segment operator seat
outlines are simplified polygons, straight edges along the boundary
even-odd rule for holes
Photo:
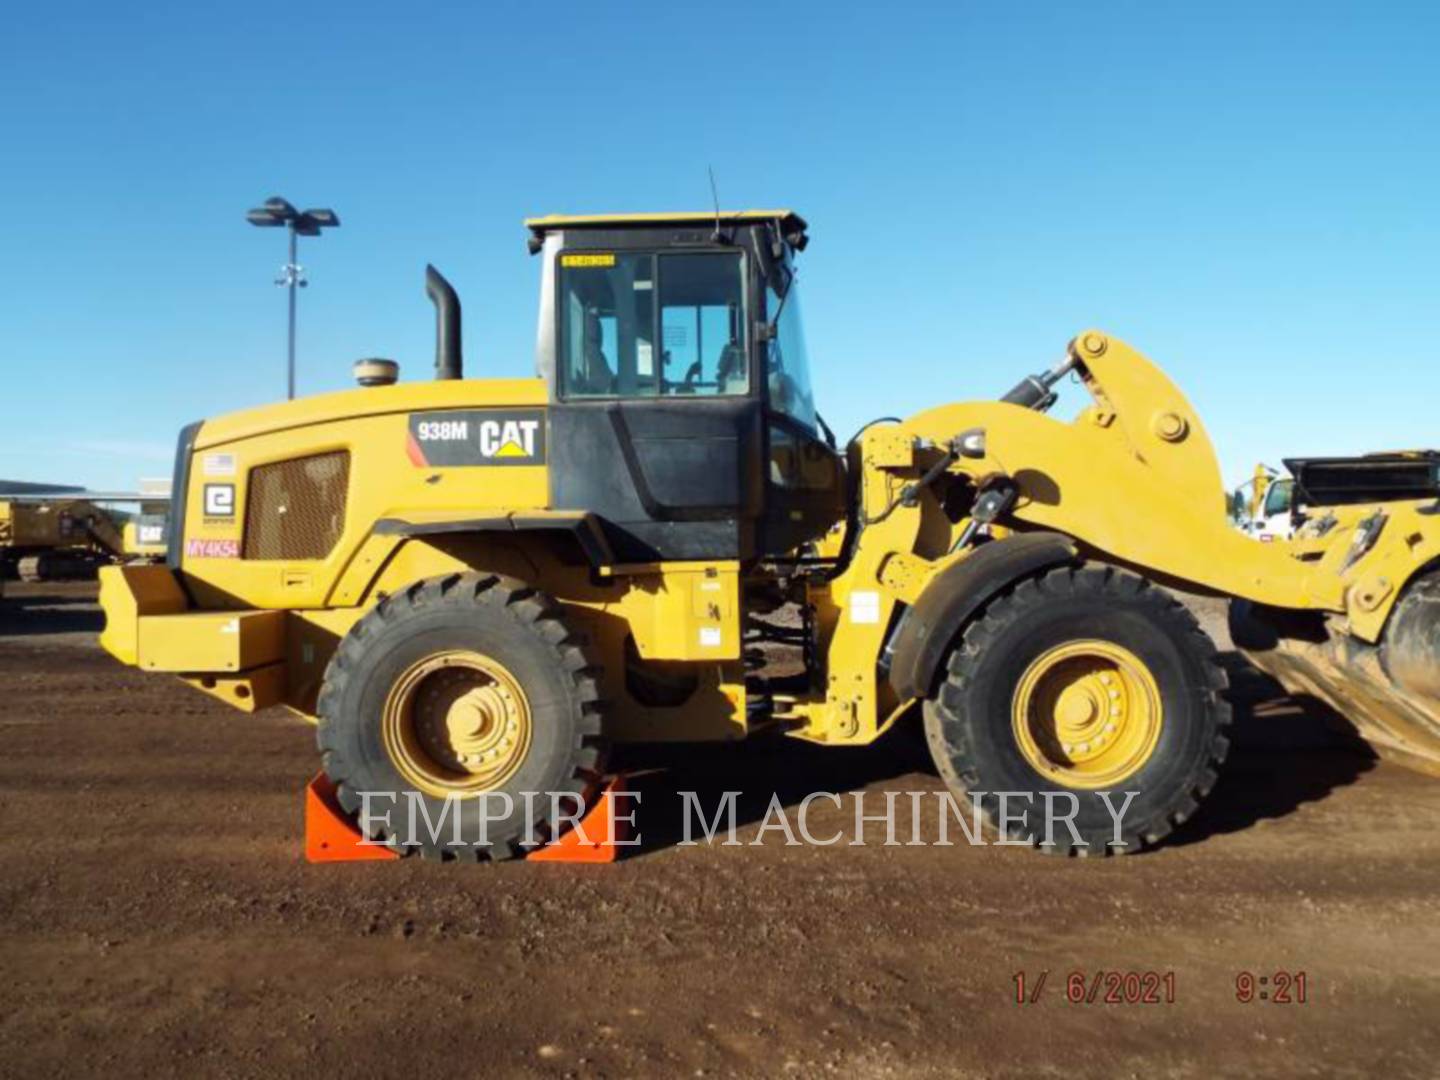
[[[744,393],[748,388],[748,380],[746,368],[746,360],[744,349],[732,338],[722,350],[718,359],[716,373],[717,393],[722,394]]]
[[[616,385],[614,372],[611,368],[600,344],[602,336],[598,312],[586,311],[580,370],[574,374],[573,387],[575,392],[591,395],[614,394]]]

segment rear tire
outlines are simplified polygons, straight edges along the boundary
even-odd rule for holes
[[[604,767],[597,666],[556,601],[512,578],[469,573],[425,580],[381,600],[343,639],[328,667],[319,697],[317,741],[340,804],[352,814],[362,810],[361,792],[373,792],[367,821],[372,839],[440,859],[514,858],[552,832],[552,792],[561,794],[561,813],[575,813],[575,798],[587,801]],[[461,753],[447,720],[458,710],[485,717],[471,733],[483,741],[486,729],[495,726],[494,744]],[[501,760],[490,774],[465,763],[483,760],[482,748]],[[468,706],[477,692],[495,713]],[[520,737],[503,734],[522,718]],[[512,807],[506,815],[500,793],[510,796]],[[524,792],[534,792],[533,809],[527,810]]]
[[[978,804],[992,833],[1002,832],[1000,791],[1007,793],[1003,840],[1056,853],[1089,855],[1124,852],[1155,844],[1192,815],[1212,788],[1227,752],[1231,710],[1223,695],[1228,684],[1213,643],[1183,604],[1142,578],[1107,566],[1061,567],[1022,582],[990,604],[953,645],[942,680],[924,708],[927,739],[935,764],[954,794]],[[1057,817],[1046,836],[1044,791],[1059,815],[1076,805],[1075,834]]]

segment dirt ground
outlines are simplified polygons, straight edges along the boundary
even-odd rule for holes
[[[99,1075],[572,1076],[1434,1076],[1440,1051],[1440,784],[1374,760],[1236,666],[1239,698],[1255,703],[1223,779],[1202,813],[1163,849],[1122,859],[1066,861],[1005,847],[885,847],[878,827],[863,846],[789,847],[772,831],[761,846],[677,846],[680,790],[698,790],[709,807],[726,787],[741,788],[742,839],[752,839],[772,790],[792,808],[811,790],[864,790],[873,810],[887,791],[938,791],[941,786],[905,732],[866,752],[827,750],[780,742],[644,753],[639,853],[612,866],[360,864],[309,866],[301,858],[301,787],[318,765],[310,728],[278,711],[247,718],[167,678],[139,675],[99,651],[93,586],[10,585],[0,607],[0,965],[7,986],[0,1016],[0,1074],[21,1077]],[[1174,1003],[1105,1004],[1104,971],[1173,973]],[[1238,973],[1306,973],[1306,1003],[1237,1002]],[[809,823],[823,837],[854,813],[819,802]],[[1070,973],[1104,986],[1094,1003],[1066,1001]],[[1017,972],[1029,999],[1016,1004]]]

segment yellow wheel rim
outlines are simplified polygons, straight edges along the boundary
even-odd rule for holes
[[[532,739],[532,720],[527,696],[507,669],[492,658],[468,650],[435,654],[413,665],[398,678],[387,696],[382,717],[382,739],[386,752],[405,780],[418,789],[437,797],[472,794],[497,788],[513,776],[528,755]]]
[[[1163,711],[1158,685],[1146,665],[1129,650],[1104,640],[1080,640],[1050,649],[1030,663],[1017,685],[1012,704],[1013,732],[1025,760],[1043,776],[1069,788],[1098,789],[1118,784],[1137,773],[1151,757],[1162,731]]]

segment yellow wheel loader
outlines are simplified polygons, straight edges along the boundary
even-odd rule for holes
[[[436,379],[399,384],[393,361],[360,361],[357,388],[190,424],[179,437],[167,565],[103,571],[104,647],[124,662],[179,678],[246,711],[281,703],[315,721],[325,771],[352,812],[365,792],[403,793],[371,834],[399,846],[452,808],[467,841],[425,834],[421,851],[441,858],[515,855],[549,829],[543,794],[594,788],[616,741],[732,740],[767,731],[830,746],[869,745],[918,703],[939,772],[1007,836],[1058,851],[1101,854],[1155,843],[1197,810],[1225,757],[1231,714],[1214,646],[1166,586],[1236,597],[1326,623],[1355,652],[1373,654],[1376,683],[1395,696],[1402,682],[1433,724],[1437,698],[1431,676],[1384,653],[1393,611],[1434,629],[1424,568],[1440,556],[1440,527],[1419,498],[1385,506],[1390,523],[1344,549],[1257,543],[1227,525],[1219,467],[1199,415],[1160,370],[1124,343],[1096,330],[1077,335],[1058,364],[993,401],[940,405],[904,420],[878,420],[838,447],[815,408],[794,266],[808,239],[804,220],[782,211],[540,218],[526,222],[542,267],[535,379],[463,379],[458,298],[432,267],[426,285],[437,312]],[[1070,826],[1045,831],[1037,813],[1006,813],[1001,793],[1057,793]],[[783,680],[756,669],[757,646],[797,646],[805,670]],[[1073,420],[1052,418],[1056,383],[1073,374],[1091,401]],[[538,820],[520,812],[526,793],[542,793]],[[483,815],[488,847],[467,842]]]

